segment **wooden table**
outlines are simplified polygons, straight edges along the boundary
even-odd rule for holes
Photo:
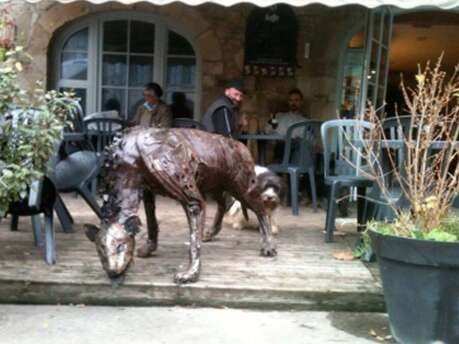
[[[285,136],[277,133],[259,133],[255,134],[243,134],[239,135],[239,140],[256,140],[257,144],[259,157],[258,158],[258,163],[263,166],[266,165],[266,143],[269,141],[284,141],[285,143],[286,138]]]

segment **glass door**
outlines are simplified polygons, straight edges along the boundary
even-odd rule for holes
[[[378,113],[382,114],[384,110],[386,91],[387,79],[389,67],[389,54],[392,32],[393,14],[390,7],[381,7],[369,12],[366,27],[365,42],[365,54],[364,67],[362,75],[362,88],[360,106],[360,113],[363,113],[370,103],[375,108]]]

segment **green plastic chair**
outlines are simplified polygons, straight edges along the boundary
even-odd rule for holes
[[[290,126],[287,131],[282,163],[269,165],[268,168],[274,172],[279,173],[288,173],[290,178],[290,192],[292,212],[295,216],[299,214],[298,198],[299,182],[299,178],[301,174],[308,174],[314,211],[317,212],[317,197],[315,179],[315,172],[313,154],[313,146],[315,142],[317,127],[317,121],[304,121]],[[293,151],[296,142],[298,146],[299,150]]]
[[[379,192],[379,202],[374,206],[375,210],[373,214],[373,219],[381,221],[393,221],[395,217],[395,213],[389,205],[392,204],[401,209],[409,207],[409,203],[404,196],[402,192],[401,187],[393,176],[393,172],[390,171],[390,165],[387,154],[390,153],[384,148],[381,157],[383,164],[383,170],[387,171],[385,183],[388,187],[390,191],[388,197],[383,198],[380,191]],[[413,125],[411,116],[401,116],[397,117],[386,118],[382,123],[385,133],[386,139],[397,140],[405,140],[409,138],[410,134],[410,129]],[[405,166],[406,160],[406,151],[404,147],[392,150],[393,158],[399,172],[402,176],[406,176],[406,170]],[[411,135],[415,136],[417,133],[417,128],[414,126],[411,130]],[[375,192],[378,192],[378,189],[375,188]]]
[[[206,131],[206,127],[200,122],[189,118],[184,118],[180,117],[174,119],[172,127],[175,128],[191,128]]]
[[[323,123],[321,127],[321,134],[324,153],[324,180],[325,184],[330,186],[330,190],[325,228],[325,242],[332,242],[336,216],[337,200],[338,195],[341,188],[357,187],[357,218],[359,230],[363,230],[365,225],[366,217],[366,202],[365,197],[367,188],[373,186],[373,181],[363,175],[364,166],[364,162],[361,156],[361,149],[349,140],[361,140],[365,138],[365,131],[371,130],[373,126],[370,122],[349,119],[351,120],[333,120]]]
[[[95,137],[96,151],[98,154],[102,154],[106,146],[110,145],[113,141],[117,133],[120,133],[123,129],[125,125],[124,121],[118,118],[91,118],[83,121],[85,133],[91,138]]]

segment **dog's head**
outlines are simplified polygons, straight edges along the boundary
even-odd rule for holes
[[[111,281],[115,284],[121,283],[128,268],[134,257],[135,243],[135,234],[139,231],[140,222],[137,217],[131,217],[122,224],[115,222],[109,224],[104,223],[101,228],[91,224],[85,224],[85,229],[86,235],[90,241],[94,242],[103,267]]]
[[[282,185],[281,178],[269,169],[265,167],[260,166],[256,166],[255,171],[257,178],[257,182],[261,191],[261,195],[264,205],[266,209],[274,210],[279,206],[280,202],[281,195],[282,189]]]

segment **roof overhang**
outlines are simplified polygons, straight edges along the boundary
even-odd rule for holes
[[[321,4],[332,7],[351,5],[360,5],[369,8],[373,8],[381,6],[393,6],[404,9],[408,9],[420,7],[427,7],[443,9],[451,9],[459,7],[459,0],[282,0],[250,0],[246,1],[240,0],[180,0],[179,2],[193,6],[200,5],[206,3],[212,3],[227,7],[237,4],[244,3],[249,3],[261,7],[265,7],[280,3],[285,3],[295,7],[305,6],[311,4]],[[165,5],[178,1],[174,0],[115,0],[117,2],[128,5],[140,2],[148,2],[157,5]],[[94,4],[100,4],[108,2],[113,2],[113,0],[84,0]],[[61,3],[70,3],[80,0],[55,0]],[[43,0],[25,0],[34,4]],[[0,2],[11,1],[13,0],[0,0]]]

